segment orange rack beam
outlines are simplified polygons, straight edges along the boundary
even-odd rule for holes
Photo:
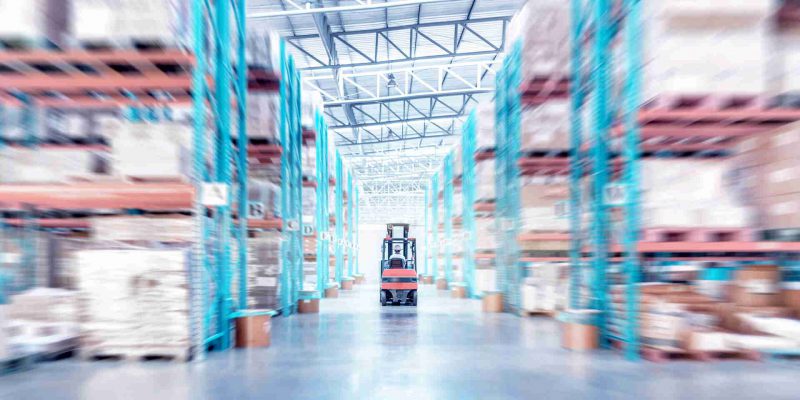
[[[59,209],[120,209],[127,208],[153,210],[171,210],[192,208],[195,196],[195,190],[193,186],[187,183],[81,183],[60,185],[54,184],[44,184],[24,185],[20,184],[6,185],[0,185],[0,205],[7,209],[20,209],[29,204],[40,208]]]

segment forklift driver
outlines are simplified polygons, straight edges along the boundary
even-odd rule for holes
[[[394,250],[394,254],[391,255],[389,259],[391,263],[391,260],[398,259],[402,260],[403,264],[405,264],[406,258],[401,254],[402,248],[403,247],[399,245],[395,245]]]

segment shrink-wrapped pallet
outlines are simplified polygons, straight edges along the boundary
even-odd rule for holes
[[[66,0],[0,0],[0,39],[9,44],[19,44],[23,46],[52,44],[63,47],[67,38],[70,1]]]
[[[120,45],[154,44],[162,46],[182,45],[192,46],[191,7],[190,2],[186,0],[69,0],[72,4],[72,12],[70,16],[70,31],[77,42],[90,45],[110,43]]]
[[[189,283],[187,277],[189,267],[189,251],[182,249],[106,249],[81,251],[76,254],[79,288],[81,295],[81,328],[83,336],[83,344],[89,355],[120,355],[148,353],[155,355],[166,354],[186,356],[190,348]]]
[[[495,177],[496,173],[495,166],[495,159],[487,159],[476,162],[475,170],[476,182],[476,199],[479,201],[489,201],[495,199]]]

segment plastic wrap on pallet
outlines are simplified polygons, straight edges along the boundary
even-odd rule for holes
[[[564,151],[570,148],[570,111],[568,101],[554,101],[537,106],[523,109],[521,119],[521,147],[523,151]]]
[[[735,179],[733,179],[734,163],[729,160],[717,159],[672,159],[668,160],[649,159],[641,161],[642,181],[642,225],[647,228],[668,227],[692,228],[696,227],[719,228],[744,228],[753,226],[753,210],[742,201],[737,192]]]
[[[476,242],[476,249],[478,252],[485,251],[493,252],[498,248],[497,239],[497,232],[494,218],[476,218],[475,223],[475,236],[481,239]]]
[[[69,0],[72,4],[72,12],[70,16],[70,32],[78,43],[93,44],[131,45],[135,42],[156,44],[162,46],[191,45],[191,13],[190,2],[186,0]]]
[[[279,308],[278,304],[280,292],[279,279],[282,270],[280,250],[282,237],[282,233],[277,231],[260,232],[258,237],[248,239],[248,308],[257,309],[275,309]]]
[[[11,44],[15,41],[23,46],[52,44],[63,47],[67,38],[70,1],[64,0],[0,0],[0,40],[4,40]]]
[[[566,305],[566,294],[568,290],[568,269],[566,264],[562,263],[536,263],[526,268],[531,272],[523,284],[521,289],[522,295],[522,309],[528,312],[549,312],[564,309]]]
[[[479,161],[475,164],[476,186],[476,199],[480,201],[493,200],[495,199],[495,177],[496,173],[495,168],[495,159],[487,159]]]
[[[525,179],[521,188],[520,197],[522,209],[522,222],[525,231],[568,231],[569,220],[565,216],[565,203],[569,198],[569,188],[563,178],[551,177],[546,178],[535,177]]]
[[[127,351],[170,348],[188,350],[190,343],[188,272],[190,256],[187,250],[181,249],[112,249],[79,251],[76,255],[79,286],[81,297],[81,328],[83,336],[83,346],[92,351],[123,354]]]
[[[280,38],[275,32],[261,30],[260,27],[251,27],[248,27],[246,42],[246,61],[249,67],[271,71],[278,71],[280,55],[279,49]]]
[[[144,122],[121,122],[117,131],[108,133],[111,137],[114,171],[118,176],[149,180],[186,180],[191,173],[193,157],[191,144],[192,132],[191,127],[181,123],[169,122],[148,123]]]
[[[251,138],[268,139],[277,142],[279,137],[280,106],[278,97],[274,94],[257,91],[248,91],[247,96],[247,136]],[[233,137],[238,137],[238,130],[232,130]]]
[[[10,296],[11,301],[7,308],[7,316],[11,319],[46,322],[67,322],[74,323],[79,321],[79,295],[77,291],[42,287],[36,287],[18,294]]]
[[[767,0],[740,2],[695,2],[670,0],[644,3],[643,13],[645,22],[642,34],[644,54],[643,100],[663,96],[701,94],[758,95],[765,93],[767,88],[766,59],[770,17],[774,11],[774,2]]]
[[[0,150],[0,183],[66,183],[78,178],[84,178],[88,176],[100,176],[107,164],[108,153],[103,151],[91,151],[72,148],[38,148],[34,149],[24,148],[6,147]]]
[[[509,26],[509,38],[512,43],[520,39],[523,44],[521,56],[522,74],[523,81],[528,81],[534,78],[560,76],[567,76],[569,72],[571,19],[569,2],[558,0],[533,0],[526,3],[512,20]]]
[[[140,242],[188,243],[196,240],[196,234],[195,229],[196,221],[193,217],[185,216],[158,216],[154,217],[142,216],[114,216],[112,217],[99,217],[91,219],[91,224],[93,229],[92,236],[98,240],[107,241]]]
[[[476,132],[476,150],[481,151],[481,150],[494,149],[496,143],[495,138],[496,134],[495,129],[495,105],[493,101],[491,102],[483,102],[477,105],[477,120],[478,120]]]
[[[800,106],[800,79],[797,75],[796,71],[800,70],[800,29],[795,27],[774,31],[769,35],[768,54],[768,85],[770,94],[779,94],[779,105],[795,107]]]

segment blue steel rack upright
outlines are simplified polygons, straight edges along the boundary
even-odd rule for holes
[[[343,273],[344,259],[342,242],[344,235],[343,198],[344,174],[341,156],[337,150],[335,157],[335,178],[336,182],[335,191],[335,266],[335,281],[341,288],[343,277]]]
[[[444,234],[446,245],[444,246],[445,266],[444,264],[445,279],[449,286],[453,282],[453,256],[451,243],[453,236],[453,202],[454,190],[453,167],[453,154],[451,153],[445,157],[443,170],[444,180],[443,190],[444,192],[443,198],[444,220]]]
[[[315,124],[317,136],[316,143],[316,177],[317,181],[316,196],[316,217],[317,230],[316,234],[317,242],[317,255],[316,259],[317,279],[317,289],[320,296],[323,296],[329,282],[329,266],[330,238],[328,193],[330,183],[329,179],[328,152],[329,148],[328,137],[328,128],[326,123],[322,114],[318,111],[315,116]]]
[[[228,192],[233,185],[233,164],[238,168],[239,200],[239,211],[247,209],[247,142],[246,119],[247,68],[245,58],[246,21],[244,0],[218,2],[212,5],[199,0],[192,2],[193,50],[195,61],[193,72],[192,89],[194,129],[193,138],[194,166],[192,179],[198,198],[195,203],[195,216],[199,229],[190,276],[192,305],[192,341],[197,353],[197,359],[203,359],[207,348],[226,349],[232,346],[232,319],[236,316],[235,309],[242,307],[242,293],[246,293],[240,285],[240,303],[235,305],[231,292],[230,238],[233,231],[231,199],[227,199],[227,203],[213,209],[202,204],[200,200],[205,183],[222,183]],[[246,273],[246,257],[241,257],[242,248],[246,249],[246,218],[241,218],[235,235],[239,243],[239,283],[244,282]],[[232,93],[237,98],[238,154],[232,152],[231,113]],[[237,67],[231,62],[231,42],[236,46]],[[207,128],[213,132],[212,148],[207,147]],[[205,167],[209,157],[213,157],[212,171]],[[208,73],[213,73],[213,89],[208,80]],[[231,21],[237,38],[232,41]],[[207,37],[209,33],[215,37],[211,40]],[[207,127],[210,120],[214,126]],[[209,212],[214,218],[207,218]],[[213,284],[213,294],[209,287]]]
[[[600,311],[598,322],[602,346],[608,347],[612,338],[623,343],[626,357],[632,359],[639,359],[638,303],[641,266],[638,253],[639,231],[640,184],[639,179],[640,141],[638,117],[641,86],[641,0],[623,0],[620,9],[613,8],[611,0],[598,0],[589,5],[580,0],[572,0],[571,68],[570,89],[571,96],[570,207],[571,246],[570,257],[572,263],[570,301],[572,307],[580,306],[579,283],[583,244],[580,225],[581,211],[580,179],[584,176],[583,165],[587,165],[588,175],[592,177],[590,211],[592,216],[588,241],[591,260],[591,297],[589,307]],[[623,163],[621,184],[625,193],[621,208],[624,218],[622,234],[623,274],[625,281],[625,325],[620,337],[612,337],[608,324],[610,309],[608,275],[609,263],[610,205],[606,203],[606,193],[611,176],[609,147],[611,130],[616,115],[622,115],[624,131],[621,156]],[[611,86],[615,60],[611,50],[615,41],[624,47],[622,54],[626,75],[620,98],[616,98]],[[590,130],[588,163],[584,159],[581,127],[584,116],[583,110],[590,96],[593,104],[593,118]],[[583,53],[588,42],[592,45],[591,55]],[[587,65],[591,75],[587,81],[583,75]]]
[[[519,92],[520,85],[521,42],[517,42],[512,46],[503,63],[503,68],[497,73],[495,98],[496,116],[496,140],[495,165],[496,171],[495,184],[496,196],[495,223],[498,240],[497,263],[499,288],[503,293],[504,308],[508,311],[518,312],[521,308],[519,291],[522,279],[522,267],[519,262],[519,249],[517,238],[521,227],[520,186],[520,175],[518,163],[520,156],[520,134],[521,96]]]
[[[280,50],[281,77],[280,88],[281,107],[280,124],[280,134],[283,151],[281,155],[281,215],[283,219],[283,239],[281,247],[281,294],[280,298],[281,312],[286,315],[295,313],[303,278],[302,168],[301,159],[302,134],[301,115],[300,74],[295,65],[293,58],[287,55],[285,44],[281,41]]]
[[[464,235],[464,248],[463,255],[464,275],[467,291],[467,296],[476,298],[475,271],[476,264],[475,260],[477,239],[476,234],[475,208],[476,196],[475,163],[476,138],[477,118],[476,112],[472,111],[462,128],[462,160],[463,164],[462,175],[462,198],[463,202],[462,213],[462,220]]]
[[[430,245],[431,230],[430,206],[431,185],[429,184],[425,186],[424,199],[424,246],[423,248],[424,252],[423,257],[424,262],[423,271],[419,271],[425,276],[428,276],[429,272],[430,256],[431,253],[429,249]]]
[[[439,238],[438,204],[439,182],[439,173],[437,172],[431,177],[431,189],[429,192],[431,196],[432,227],[432,239],[431,266],[432,264],[431,273],[434,280],[438,278],[438,259],[440,251]]]
[[[348,256],[347,263],[347,277],[351,279],[354,275],[354,259],[353,242],[354,238],[353,213],[354,192],[353,187],[354,187],[352,174],[348,173],[347,176],[347,211],[346,215],[347,221],[347,233],[346,237],[347,243],[346,248]]]

